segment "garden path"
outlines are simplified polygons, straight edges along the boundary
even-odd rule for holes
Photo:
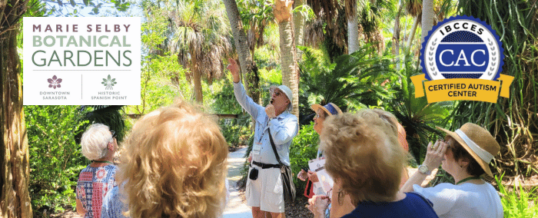
[[[245,161],[244,157],[247,149],[247,147],[242,148],[228,154],[228,175],[230,196],[223,215],[224,218],[252,218],[251,208],[246,205],[246,202],[243,202],[241,195],[237,187],[237,183],[241,178],[241,172],[242,166]]]

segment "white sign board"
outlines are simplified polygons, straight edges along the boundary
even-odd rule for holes
[[[25,17],[23,21],[24,40],[23,57],[23,105],[140,105],[141,31],[141,18],[94,17],[74,18],[59,18]]]

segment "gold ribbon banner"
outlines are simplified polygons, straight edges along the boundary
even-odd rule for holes
[[[501,74],[497,81],[477,79],[446,79],[429,81],[425,78],[425,74],[423,74],[410,77],[415,87],[415,98],[423,97],[426,93],[428,103],[447,101],[461,100],[480,101],[494,103],[496,103],[500,92],[500,97],[509,98],[509,88],[514,78],[511,76]],[[504,88],[501,90],[501,81]]]

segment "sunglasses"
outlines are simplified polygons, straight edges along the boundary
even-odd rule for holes
[[[111,133],[113,138],[116,138],[116,132],[114,130],[110,130]]]

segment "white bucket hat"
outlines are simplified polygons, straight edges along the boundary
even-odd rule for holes
[[[289,99],[290,103],[288,107],[289,110],[292,110],[292,102],[293,98],[292,91],[291,89],[284,85],[279,85],[281,86],[271,86],[270,88],[271,96],[274,91],[274,89],[278,89],[282,91],[286,96]]]

